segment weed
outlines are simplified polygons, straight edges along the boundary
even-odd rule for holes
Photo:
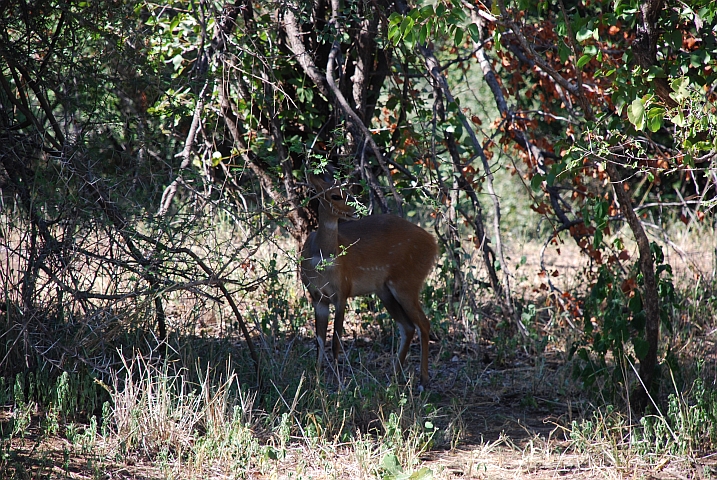
[[[422,468],[414,472],[409,472],[405,473],[396,455],[392,453],[388,453],[383,458],[381,462],[381,478],[385,480],[431,480],[433,477],[433,471],[425,467]]]
[[[707,389],[699,376],[695,381],[690,392],[686,393],[672,392],[668,398],[668,406],[665,414],[647,415],[640,420],[642,428],[638,438],[637,445],[638,452],[644,455],[673,455],[690,457],[711,452],[717,447],[717,391]],[[698,364],[698,372],[702,367]]]
[[[24,439],[32,422],[32,417],[37,408],[37,404],[32,401],[26,403],[22,401],[18,401],[13,412],[13,425],[11,437],[15,437],[19,436]]]
[[[580,453],[588,453],[603,459],[610,465],[619,466],[625,463],[621,454],[624,450],[624,434],[630,426],[624,415],[609,405],[593,412],[590,418],[572,422],[569,434],[572,447]]]

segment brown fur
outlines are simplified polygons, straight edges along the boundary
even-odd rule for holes
[[[428,385],[428,345],[430,324],[420,305],[420,293],[426,278],[434,265],[438,250],[435,239],[423,229],[399,217],[391,215],[373,215],[358,220],[339,223],[339,219],[352,218],[355,210],[346,203],[346,196],[338,187],[313,175],[310,180],[316,189],[320,201],[318,230],[309,236],[302,250],[302,280],[310,292],[315,310],[319,366],[322,360],[328,325],[328,304],[333,304],[336,310],[332,343],[333,357],[336,362],[340,349],[340,343],[347,298],[376,293],[402,329],[402,338],[398,358],[403,365],[416,328],[421,332],[421,386]]]

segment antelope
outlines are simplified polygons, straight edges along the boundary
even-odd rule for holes
[[[423,229],[399,217],[388,214],[367,216],[357,220],[355,209],[347,203],[348,195],[331,180],[310,174],[309,180],[316,191],[319,202],[319,228],[309,235],[302,249],[301,278],[310,294],[315,312],[315,322],[317,346],[317,368],[320,369],[324,356],[330,304],[335,307],[335,315],[332,348],[334,363],[338,360],[347,298],[375,293],[398,325],[401,338],[397,359],[403,367],[416,327],[419,331],[421,347],[420,389],[427,387],[429,379],[428,368],[428,354],[430,323],[422,309],[419,296],[425,280],[434,265],[438,250],[435,238]],[[353,220],[339,223],[340,219]]]

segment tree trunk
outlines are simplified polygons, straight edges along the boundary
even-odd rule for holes
[[[630,194],[624,188],[627,184],[623,182],[615,164],[610,161],[606,161],[607,171],[609,175],[622,212],[636,240],[639,252],[639,266],[644,279],[643,290],[643,306],[646,315],[645,338],[648,344],[648,351],[644,358],[640,359],[639,375],[642,383],[633,393],[631,403],[634,409],[642,413],[648,405],[649,397],[649,392],[656,378],[657,354],[659,335],[660,312],[658,292],[653,260],[649,240],[641,223],[632,206]]]

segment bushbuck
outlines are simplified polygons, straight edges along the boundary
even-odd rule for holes
[[[336,363],[341,348],[340,337],[348,298],[376,293],[399,327],[401,339],[397,358],[403,367],[416,327],[420,332],[421,352],[420,386],[425,389],[429,382],[428,355],[430,323],[422,309],[419,296],[424,283],[435,262],[438,250],[435,238],[423,229],[399,217],[390,214],[370,215],[356,220],[355,209],[347,202],[348,196],[331,177],[311,175],[308,179],[315,189],[319,203],[319,228],[308,236],[302,250],[301,277],[310,294],[314,307],[319,369],[324,357],[330,303],[336,308],[332,343],[333,358]]]

